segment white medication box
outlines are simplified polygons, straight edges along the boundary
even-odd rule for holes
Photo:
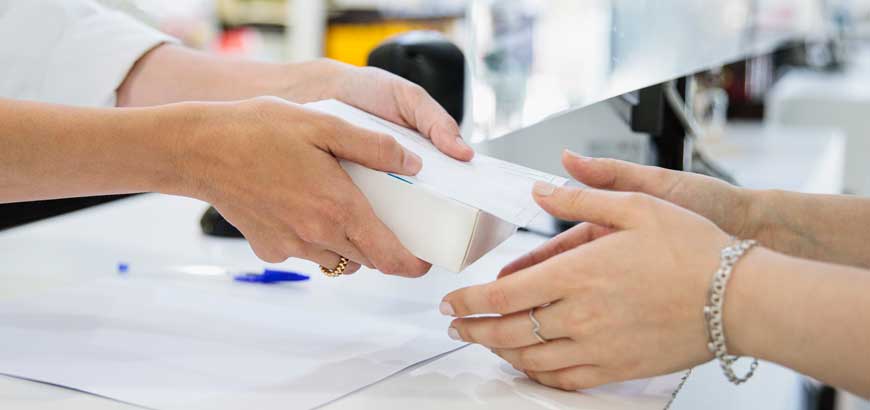
[[[517,230],[516,226],[485,212],[403,178],[379,171],[375,171],[349,161],[342,161],[342,165],[369,201],[377,216],[395,233],[402,244],[417,257],[434,265],[442,267],[454,272],[459,272],[507,239]]]
[[[349,161],[341,161],[342,166],[369,201],[376,215],[391,229],[406,248],[422,260],[454,272],[460,272],[510,237],[518,227],[527,225],[542,211],[532,199],[531,192],[535,181],[544,181],[557,185],[564,185],[565,179],[479,154],[470,162],[454,160],[437,150],[428,139],[413,131],[389,122],[348,105],[334,100],[328,100],[305,105],[309,108],[340,117],[354,125],[391,135],[403,146],[419,155],[423,161],[423,168],[416,176],[410,177],[373,170]]]

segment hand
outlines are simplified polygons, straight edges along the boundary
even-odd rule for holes
[[[291,85],[284,94],[289,99],[300,102],[306,102],[331,98],[339,100],[390,121],[417,130],[423,135],[429,138],[438,149],[457,160],[470,161],[475,153],[462,139],[458,125],[442,107],[421,87],[400,77],[378,68],[368,67],[360,68],[332,60],[324,59],[304,64],[293,71],[293,80],[289,81]]]
[[[393,122],[418,130],[443,152],[459,160],[469,161],[475,152],[461,140],[458,125],[440,105],[420,87],[402,78],[376,68],[360,68],[326,59],[294,64],[276,64],[224,58],[166,43],[151,50],[137,62],[117,91],[117,106],[151,106],[186,101],[220,101],[243,100],[265,95],[278,96],[297,103],[304,103],[326,99],[336,99]]]
[[[692,212],[644,194],[613,192],[594,189],[555,188],[547,185],[537,185],[534,198],[548,212],[563,219],[587,221],[531,254],[508,266],[495,282],[458,290],[444,297],[441,311],[460,318],[451,323],[450,336],[488,347],[515,367],[541,383],[567,390],[585,389],[607,383],[669,373],[707,361],[713,357],[706,348],[707,339],[702,311],[711,277],[718,265],[719,251],[729,243],[729,236],[711,222]],[[531,331],[529,312],[531,308],[542,325],[541,333],[549,342],[541,345]],[[483,314],[499,314],[491,317],[468,317]]]
[[[338,159],[346,159],[374,169],[413,176],[422,168],[421,158],[406,150],[391,137],[356,127],[344,121],[277,98],[259,98],[236,103],[199,104],[196,124],[181,156],[190,196],[212,202],[219,212],[243,233],[258,256],[267,262],[279,262],[291,257],[301,257],[327,267],[336,266],[341,254],[354,262],[348,269],[349,274],[362,264],[392,275],[418,276],[427,272],[430,266],[412,255],[374,214],[366,199],[339,165]]]
[[[737,237],[746,238],[757,238],[761,228],[754,208],[755,202],[751,192],[731,185],[721,180],[697,174],[670,170],[657,167],[640,165],[613,159],[583,157],[567,150],[563,156],[563,165],[577,180],[591,187],[606,190],[640,192],[659,198],[695,212],[710,220],[725,231]],[[765,244],[769,245],[767,238],[762,238]]]

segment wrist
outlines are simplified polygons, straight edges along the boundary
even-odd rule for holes
[[[197,176],[202,168],[200,156],[206,124],[209,124],[205,103],[179,103],[147,109],[155,111],[154,115],[149,115],[149,124],[140,129],[147,130],[145,137],[152,141],[151,160],[153,172],[151,176],[149,191],[204,199],[202,187],[198,182]]]
[[[739,238],[752,239],[758,239],[759,232],[762,230],[763,218],[762,214],[764,207],[761,196],[762,191],[747,189],[734,186],[730,188],[736,193],[732,194],[737,198],[737,204],[739,223],[738,228],[734,230],[734,235]]]
[[[782,255],[763,247],[759,246],[748,252],[738,263],[727,285],[727,295],[724,302],[723,316],[728,353],[737,356],[748,356],[769,360],[771,356],[768,348],[777,344],[771,342],[772,335],[766,307],[775,302],[771,299],[777,294],[770,289],[777,289],[777,279],[773,277],[777,271],[776,267],[779,263]]]

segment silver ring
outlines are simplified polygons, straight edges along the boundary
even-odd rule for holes
[[[541,344],[545,344],[549,341],[540,334],[541,326],[540,322],[534,317],[534,312],[536,308],[529,309],[529,318],[533,325],[532,333]]]

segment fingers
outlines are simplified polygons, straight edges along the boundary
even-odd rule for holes
[[[541,344],[533,332],[534,326],[527,310],[503,316],[495,317],[463,318],[454,320],[450,327],[456,332],[448,330],[449,334],[454,335],[458,334],[462,341],[484,345],[489,348],[512,349]],[[547,340],[555,340],[568,336],[568,330],[563,325],[564,321],[560,319],[560,301],[553,305],[535,309],[535,317],[541,325],[539,334]]]
[[[682,173],[657,167],[646,166],[613,159],[583,157],[573,152],[567,150],[563,153],[562,161],[565,168],[573,177],[584,184],[595,188],[607,190],[641,192],[662,198],[680,182]]]
[[[319,244],[325,248],[340,252],[346,252],[345,257],[375,268],[386,274],[414,277],[422,276],[431,268],[429,264],[417,258],[406,249],[388,227],[377,217],[365,196],[353,182],[349,175],[333,160],[331,166],[320,171],[319,177],[330,182],[327,186],[319,188],[324,197],[316,205],[316,211],[301,224],[297,231],[305,241]],[[394,145],[399,146],[392,138],[387,137]]]
[[[652,197],[641,194],[605,191],[591,188],[571,187],[559,187],[543,182],[536,182],[533,194],[535,201],[546,211],[555,217],[570,221],[585,221],[604,226],[624,229],[636,227],[643,225],[649,208],[656,204]]]
[[[614,381],[614,379],[608,376],[604,370],[600,367],[583,365],[549,372],[541,372],[527,371],[526,374],[532,379],[542,384],[567,391],[573,391],[589,389],[603,385]]]
[[[351,212],[351,219],[352,223],[345,228],[345,234],[352,245],[363,253],[375,268],[386,274],[410,277],[419,277],[430,271],[431,265],[414,256],[401,243],[395,235],[374,213],[363,194],[354,187],[350,187],[348,194],[355,198],[350,203],[357,204]]]
[[[518,370],[528,372],[550,372],[562,369],[591,364],[595,362],[590,352],[579,343],[570,339],[557,339],[544,344],[537,344],[525,347],[513,349],[493,349],[493,353],[505,360]]]
[[[339,263],[341,255],[331,251],[313,246],[308,245],[303,249],[301,251],[302,255],[299,255],[303,258],[314,262],[321,266],[331,269],[335,268]],[[361,267],[359,263],[355,262],[351,259],[346,268],[343,274],[351,274],[357,272]]]
[[[341,255],[317,245],[305,242],[291,231],[287,232],[279,232],[271,229],[268,234],[248,235],[247,230],[243,228],[243,233],[248,240],[252,249],[259,258],[266,262],[273,263],[280,263],[291,257],[297,257],[311,261],[325,267],[331,268],[338,265]],[[360,270],[360,264],[356,262],[350,262],[344,272],[350,274]]]
[[[499,278],[506,276],[531,266],[536,265],[554,256],[599,238],[611,232],[611,229],[597,225],[588,223],[582,223],[558,235],[544,244],[505,266],[498,274]]]
[[[438,149],[457,160],[468,161],[474,157],[474,150],[464,142],[460,134],[459,126],[443,107],[439,104],[422,88],[401,78],[397,78],[392,87],[399,113],[403,121],[411,127],[416,129],[429,138]]]
[[[442,301],[442,313],[457,317],[486,314],[500,314],[504,315],[524,311],[559,300],[567,290],[559,281],[553,280],[547,266],[537,265],[489,283],[460,289],[450,293]]]
[[[391,136],[354,126],[341,120],[334,119],[337,125],[336,135],[319,139],[317,144],[322,145],[334,156],[352,161],[369,168],[387,172],[392,172],[404,175],[416,175],[422,168],[422,159],[416,154],[406,149]]]
[[[474,151],[462,141],[458,124],[423,88],[403,78],[372,66],[362,68],[354,68],[341,87],[341,93],[337,98],[387,120],[416,129],[424,136],[430,139],[437,148],[446,154],[458,160],[467,161],[473,159]]]
[[[297,242],[291,239],[291,247],[298,248],[306,253],[301,256],[310,260],[315,260],[308,257],[308,253],[315,254],[319,252],[328,250],[332,254],[336,254],[344,257],[356,263],[371,267],[373,266],[371,260],[347,238],[345,231],[346,227],[341,225],[340,221],[336,221],[326,229],[320,228],[323,224],[313,225],[307,225],[310,227],[298,227],[297,231],[301,237]],[[325,264],[321,263],[322,266],[329,267],[335,266],[338,262],[338,258],[334,258],[336,259]],[[319,228],[314,228],[310,226],[316,226]]]

